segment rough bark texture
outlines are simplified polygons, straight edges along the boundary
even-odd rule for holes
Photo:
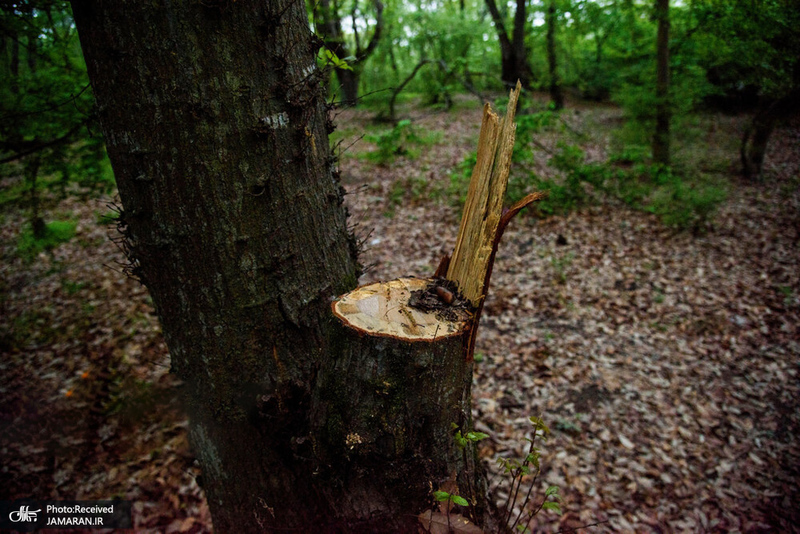
[[[172,358],[173,371],[184,381],[192,444],[203,468],[203,482],[217,532],[407,532],[419,513],[430,506],[430,484],[466,465],[439,424],[468,421],[471,365],[449,348],[432,348],[427,357],[402,345],[390,347],[345,336],[330,310],[331,300],[356,286],[358,268],[338,182],[333,175],[326,129],[326,110],[315,60],[318,44],[309,30],[304,4],[288,0],[220,2],[142,2],[138,0],[74,0],[73,8],[123,206],[122,220],[131,271],[146,283],[154,300]],[[354,433],[377,436],[373,447],[356,448]],[[413,412],[430,405],[443,408],[438,417],[427,419]],[[427,465],[425,487],[414,477]],[[445,382],[458,385],[457,389],[434,387]]]
[[[315,424],[309,416],[315,404],[326,402],[315,396],[315,382],[329,351],[329,299],[356,285],[357,267],[347,230],[340,187],[331,175],[325,112],[314,60],[316,48],[302,3],[253,1],[192,3],[75,0],[73,7],[123,205],[133,271],[148,285],[160,317],[175,373],[184,380],[191,423],[190,437],[203,467],[204,484],[217,532],[260,532],[318,525],[323,532],[336,502],[320,499],[314,476],[321,469],[309,437]]]
[[[656,92],[656,124],[652,147],[653,158],[654,162],[664,165],[670,165],[670,126],[671,114],[669,96],[669,0],[656,0],[655,13],[658,21],[657,40],[657,69]]]

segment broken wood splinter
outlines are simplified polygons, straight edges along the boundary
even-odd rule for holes
[[[361,287],[343,296],[333,304],[333,312],[344,324],[362,335],[389,337],[406,341],[431,341],[457,335],[465,336],[467,362],[472,359],[477,326],[487,291],[499,242],[506,227],[516,214],[531,203],[546,197],[546,193],[531,193],[504,211],[503,203],[507,187],[516,128],[514,118],[521,87],[519,83],[510,94],[506,115],[501,119],[487,104],[484,108],[475,167],[472,174],[456,244],[452,255],[443,257],[432,279],[405,278]]]

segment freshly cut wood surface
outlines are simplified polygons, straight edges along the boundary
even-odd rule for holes
[[[470,315],[464,311],[458,310],[456,320],[445,319],[438,312],[425,312],[407,305],[412,292],[425,289],[433,281],[428,279],[408,278],[401,278],[387,282],[380,282],[360,287],[344,295],[333,303],[333,313],[347,325],[371,335],[386,336],[412,341],[430,341],[463,333]]]
[[[501,122],[496,114],[486,104],[484,111],[478,148],[476,165],[473,171],[456,244],[447,273],[447,279],[455,282],[463,295],[477,306],[485,295],[486,276],[492,256],[493,246],[502,213],[503,202],[507,186],[516,127],[514,121],[515,110],[520,90],[519,84],[511,91],[506,115]]]

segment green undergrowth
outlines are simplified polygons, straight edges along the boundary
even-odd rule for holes
[[[69,241],[74,237],[77,225],[77,221],[73,220],[57,220],[46,224],[45,228],[44,235],[40,237],[36,237],[30,225],[26,227],[18,238],[17,243],[17,252],[25,260],[30,261],[40,253],[46,250],[52,250],[61,244]]]
[[[507,202],[514,203],[533,191],[549,191],[548,198],[535,204],[531,209],[537,216],[563,215],[587,205],[613,198],[633,208],[657,215],[665,225],[681,230],[699,231],[712,221],[714,213],[727,196],[728,183],[721,176],[722,162],[704,161],[702,165],[696,159],[703,156],[679,146],[675,164],[669,168],[653,165],[649,160],[649,146],[634,142],[640,138],[626,131],[615,137],[609,157],[603,162],[587,162],[585,152],[580,146],[580,133],[567,132],[556,111],[549,110],[519,116],[512,169],[507,192]],[[463,205],[476,159],[476,152],[472,152],[453,170],[447,195],[455,205]],[[533,169],[533,162],[542,155],[537,150],[536,136],[542,133],[557,134],[559,139],[554,150],[549,148],[548,168],[553,169],[544,175]]]
[[[399,156],[414,159],[419,156],[422,147],[432,145],[438,142],[442,136],[441,132],[423,132],[412,124],[411,120],[406,119],[399,121],[393,128],[365,135],[365,139],[375,144],[378,149],[363,154],[364,158],[380,165],[384,165],[389,163]]]
[[[36,192],[44,198],[66,198],[67,196],[92,197],[110,193],[116,186],[114,175],[107,157],[100,159],[91,159],[87,157],[65,161],[58,172],[44,173],[37,176],[36,183]],[[21,165],[10,166],[0,177],[9,179],[0,190],[0,208],[8,206],[25,205],[31,197],[31,183],[21,177],[24,171]]]
[[[377,114],[382,113],[386,111],[387,103],[391,97],[391,89],[385,89],[363,95],[359,98],[358,105],[358,109],[366,109]],[[396,96],[395,104],[399,107],[405,105],[415,105],[421,98],[421,94],[409,91],[403,91]]]

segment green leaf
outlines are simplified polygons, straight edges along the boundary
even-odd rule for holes
[[[324,48],[324,54],[327,60],[334,65],[337,69],[352,70],[352,68],[347,62],[347,58],[341,60],[334,52],[327,48]]]
[[[552,495],[556,495],[557,494],[559,490],[558,486],[550,486],[546,489],[545,496],[546,497],[548,497]]]
[[[537,431],[541,430],[545,434],[549,434],[550,430],[541,418],[533,416],[532,415],[529,419],[534,426],[534,430]]]
[[[459,505],[465,507],[469,506],[467,500],[460,496],[456,495],[451,495],[452,499],[454,503]]]
[[[551,501],[548,501],[543,503],[542,508],[543,509],[555,512],[559,515],[562,515],[563,511],[562,513],[559,503]]]
[[[489,436],[488,434],[480,432],[470,432],[467,434],[467,438],[471,441],[475,442],[488,438]]]
[[[433,495],[434,495],[435,499],[440,502],[448,500],[451,496],[448,492],[442,491],[434,491]]]

